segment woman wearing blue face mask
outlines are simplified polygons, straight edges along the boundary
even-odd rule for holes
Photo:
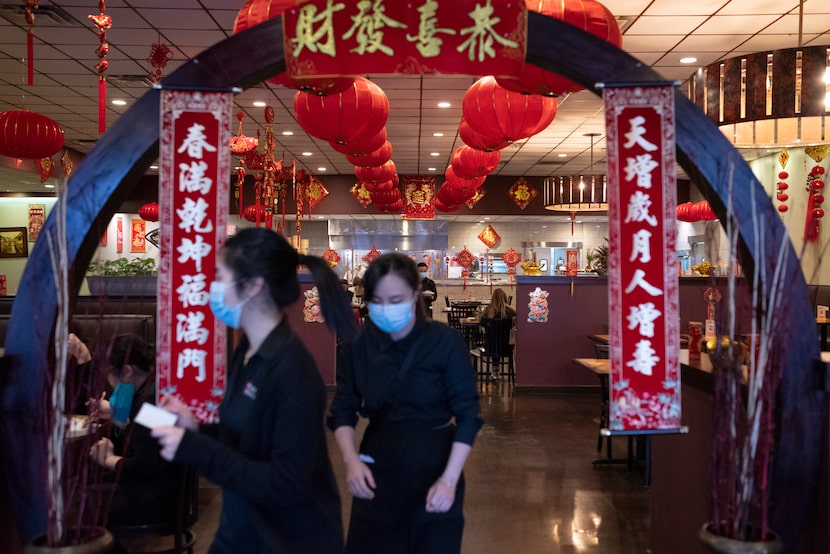
[[[326,402],[323,383],[312,356],[289,326],[284,310],[301,296],[296,267],[301,264],[310,269],[319,292],[322,312],[327,324],[347,338],[354,329],[354,316],[338,279],[323,259],[298,254],[281,235],[263,228],[248,228],[229,238],[219,253],[215,280],[210,289],[210,306],[215,316],[229,326],[245,332],[230,362],[226,389],[219,411],[219,424],[198,425],[186,406],[172,396],[164,399],[161,406],[180,415],[176,427],[155,428],[153,435],[159,439],[164,458],[195,465],[207,478],[222,486],[223,498],[221,520],[209,553],[309,553],[330,554],[342,552],[343,538],[339,495],[327,450],[323,420]]]
[[[348,553],[430,554],[459,553],[462,546],[464,484],[462,470],[480,424],[476,377],[471,368],[469,353],[462,335],[446,325],[426,319],[421,299],[420,278],[413,260],[396,252],[378,257],[364,273],[364,290],[370,322],[352,344],[343,345],[338,362],[337,391],[327,419],[345,461],[348,487],[353,499],[346,549]],[[355,448],[355,426],[360,416],[370,419],[359,450]]]

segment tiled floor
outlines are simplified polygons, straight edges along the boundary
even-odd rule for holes
[[[627,472],[625,466],[592,467],[591,461],[596,455],[598,400],[597,395],[554,395],[510,394],[503,385],[482,390],[481,408],[485,422],[465,469],[467,481],[466,518],[463,553],[477,554],[596,553],[623,554],[648,552],[650,526],[649,491],[643,487],[641,474]],[[206,553],[217,524],[221,498],[218,489],[205,482],[200,499],[200,519],[195,530],[198,536],[196,554]],[[329,433],[329,447],[339,481],[343,482],[343,474],[333,437]],[[348,493],[341,487],[345,519],[349,509]],[[622,455],[624,442],[620,440],[616,451]]]

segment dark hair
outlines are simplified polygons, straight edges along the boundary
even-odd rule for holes
[[[409,257],[399,253],[388,253],[380,256],[371,263],[363,276],[364,299],[370,303],[374,296],[374,290],[381,278],[389,274],[395,274],[408,284],[413,291],[420,291],[421,280],[414,261]],[[417,305],[416,314],[421,317],[426,317],[426,310],[419,294]]]
[[[426,268],[428,267],[426,263],[422,262],[420,262],[417,264],[417,268],[422,268],[420,267]]]
[[[145,373],[149,373],[152,369],[155,362],[155,352],[154,348],[146,343],[139,335],[130,334],[116,336],[111,343],[108,360],[112,369],[116,371],[119,375],[124,365],[130,365]]]
[[[233,273],[237,289],[241,293],[242,286],[251,279],[261,276],[265,280],[270,296],[277,307],[283,308],[294,303],[300,297],[300,285],[297,273],[297,267],[300,263],[309,269],[319,292],[322,313],[327,325],[344,337],[350,337],[354,331],[355,321],[348,299],[336,275],[324,259],[314,256],[300,255],[282,236],[272,230],[264,228],[251,227],[240,231],[226,241],[220,252],[223,262]]]

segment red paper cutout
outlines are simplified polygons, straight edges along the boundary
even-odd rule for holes
[[[538,194],[537,190],[523,177],[520,177],[507,192],[508,195],[520,209],[524,210],[528,204],[532,202]]]

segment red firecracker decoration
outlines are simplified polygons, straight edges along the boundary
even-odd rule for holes
[[[86,17],[92,21],[98,30],[99,46],[96,50],[96,54],[99,60],[95,67],[99,76],[98,87],[98,109],[99,133],[103,134],[106,130],[106,77],[104,75],[108,68],[108,60],[106,59],[109,49],[106,34],[107,29],[110,29],[112,25],[112,18],[104,13],[106,9],[105,0],[99,0],[98,4],[99,10],[99,14],[95,15],[91,14]]]
[[[784,213],[788,211],[788,207],[786,203],[789,197],[787,192],[788,188],[788,184],[786,180],[789,176],[788,172],[785,169],[790,157],[786,149],[783,149],[778,158],[778,161],[781,166],[782,170],[778,175],[779,180],[776,187],[776,198],[780,203],[777,208],[780,213]]]
[[[154,202],[150,203],[146,203],[140,207],[138,213],[140,218],[146,221],[153,222],[157,222],[159,219],[159,204]]]
[[[162,71],[173,56],[173,53],[167,45],[161,42],[160,34],[157,41],[159,42],[153,44],[147,61],[149,62],[154,69],[149,75],[150,81],[157,85],[162,79]]]
[[[806,188],[808,195],[808,200],[806,208],[806,218],[804,236],[806,242],[818,243],[820,238],[820,224],[825,214],[825,210],[821,207],[824,201],[825,175],[826,169],[819,164],[830,152],[830,145],[821,145],[805,148],[805,154],[814,160],[817,164],[810,171],[807,177]]]
[[[14,158],[29,159],[40,159],[53,156],[64,146],[64,134],[62,128],[50,118],[37,113],[24,110],[11,110],[0,113],[0,154]]]

